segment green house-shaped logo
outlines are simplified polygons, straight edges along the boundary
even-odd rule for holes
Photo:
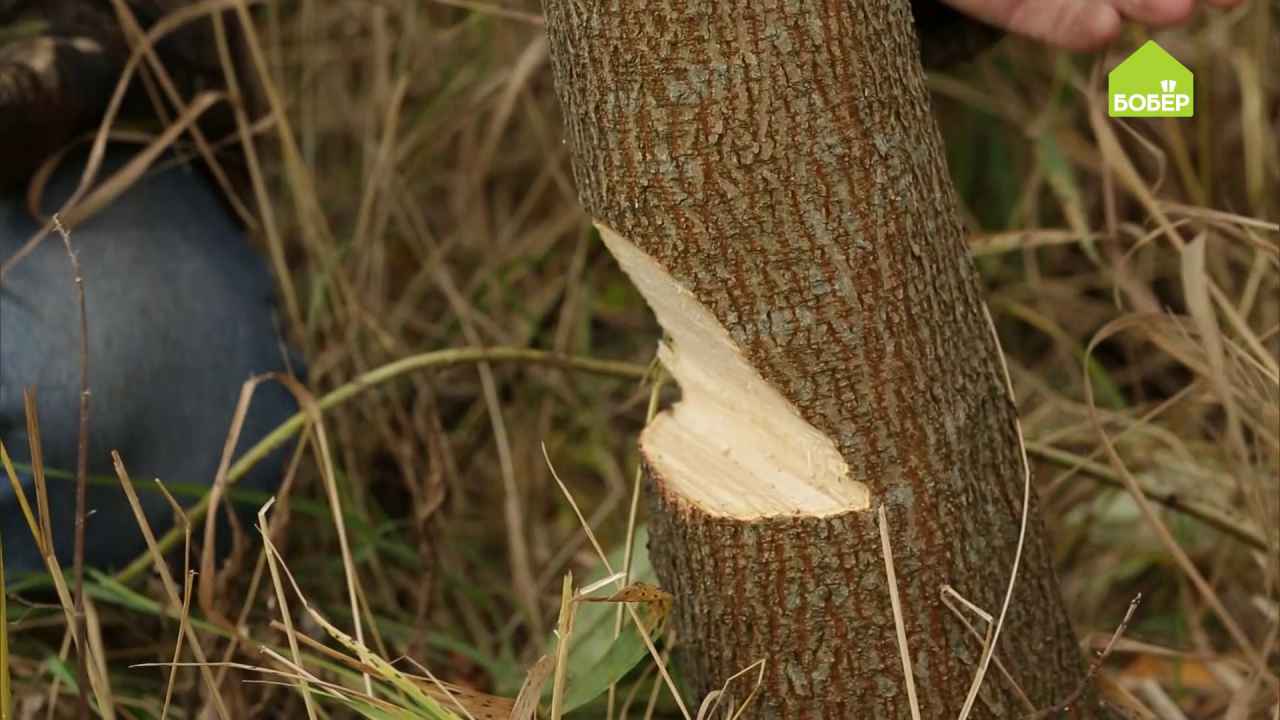
[[[1112,117],[1192,117],[1194,112],[1194,78],[1192,72],[1153,41],[1148,41],[1110,72],[1108,76],[1108,115]]]

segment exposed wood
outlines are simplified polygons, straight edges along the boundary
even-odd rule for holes
[[[869,508],[867,487],[851,479],[849,469],[833,442],[797,414],[795,407],[753,368],[716,318],[667,274],[664,268],[606,226],[598,227],[605,243],[649,302],[668,336],[659,349],[659,358],[682,390],[682,401],[656,417],[645,430],[642,443],[648,465],[655,475],[665,478],[673,491],[706,513],[750,519],[783,513],[817,516]]]
[[[652,497],[651,553],[665,588],[675,594],[675,618],[686,672],[699,698],[751,663],[766,658],[764,686],[749,717],[910,717],[874,509],[887,506],[907,635],[923,717],[953,717],[960,711],[983,649],[939,598],[945,584],[994,616],[1000,609],[1017,545],[1023,488],[1013,409],[1005,391],[928,102],[908,4],[902,1],[702,0],[545,0],[553,63],[582,202],[674,340],[661,352],[686,394],[647,429],[642,440]],[[1081,685],[1083,666],[1057,586],[1034,501],[1021,570],[998,652],[1031,704],[993,668],[984,684],[973,717],[1019,717],[1068,697]],[[1096,702],[1088,691],[1071,712],[1094,715]],[[739,702],[750,688],[742,684],[730,690]]]

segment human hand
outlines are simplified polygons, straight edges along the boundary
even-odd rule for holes
[[[1164,27],[1187,22],[1200,4],[1201,0],[943,0],[946,4],[967,15],[1015,34],[1026,36],[1063,49],[1082,51],[1100,49],[1118,36],[1125,20],[1153,27]],[[1236,7],[1243,0],[1203,0],[1208,5],[1219,8]]]

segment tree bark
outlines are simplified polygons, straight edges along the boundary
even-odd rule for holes
[[[651,554],[664,586],[675,595],[675,628],[695,703],[746,666],[765,659],[764,682],[747,715],[763,718],[910,717],[876,513],[886,507],[912,668],[923,717],[956,717],[976,672],[983,646],[940,599],[946,584],[991,615],[999,615],[1018,544],[1024,485],[1014,414],[966,248],[905,0],[544,0],[553,61],[581,201],[669,334],[659,353],[684,391],[682,400],[655,420],[641,437],[651,496]],[[1017,718],[1062,701],[1081,686],[1083,669],[1033,498],[1017,583],[996,653],[1014,684],[992,663],[971,716]],[[1070,712],[1084,718],[1098,708],[1087,692]],[[739,704],[754,684],[746,678],[729,687]],[[983,633],[987,623],[970,614],[963,619]]]

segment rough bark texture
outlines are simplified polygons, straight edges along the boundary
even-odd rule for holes
[[[961,707],[982,647],[939,599],[945,583],[995,616],[1000,607],[1017,543],[1023,488],[1012,407],[1006,397],[974,270],[967,255],[905,0],[545,0],[554,68],[582,202],[590,213],[657,260],[716,316],[761,375],[793,403],[803,418],[833,439],[856,479],[870,488],[872,506],[887,505],[910,651],[924,717],[954,717]],[[676,626],[696,701],[735,672],[765,657],[765,684],[749,715],[767,718],[909,717],[875,513],[851,511],[828,517],[729,518],[702,511],[652,476],[651,552],[664,586],[676,595]],[[1021,569],[998,655],[1036,708],[1050,707],[1077,689],[1084,671],[1034,504]],[[1029,708],[993,664],[973,717],[1021,717]],[[1088,694],[1072,712],[1089,716],[1093,701]],[[751,682],[739,682],[732,693],[741,701]]]

